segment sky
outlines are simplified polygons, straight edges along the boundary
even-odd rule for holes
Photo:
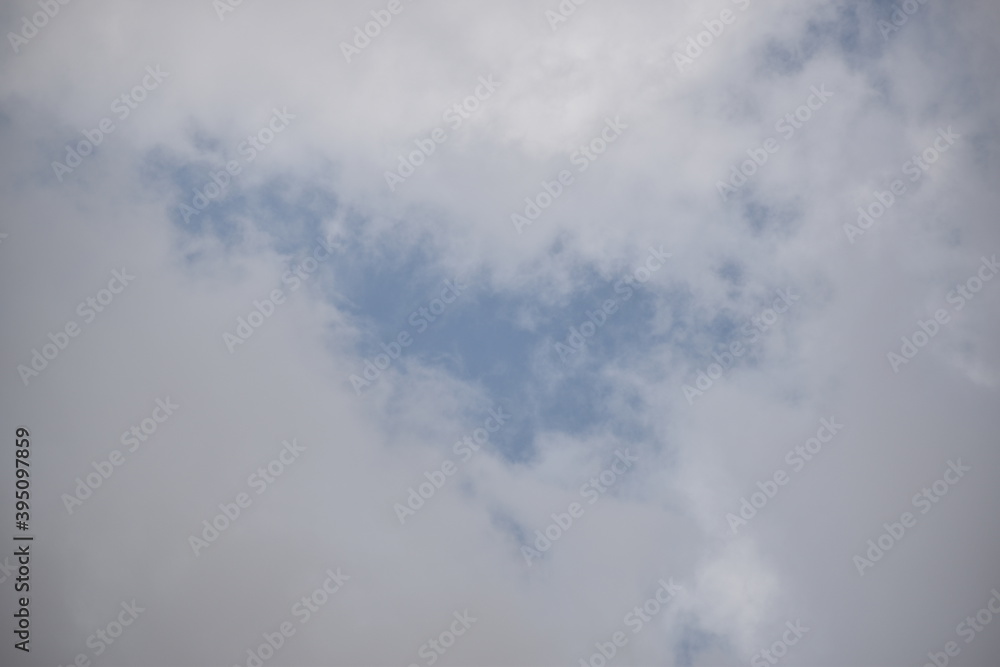
[[[1000,304],[998,4],[989,0],[773,0],[351,1],[180,0],[173,2],[14,0],[0,4],[0,264],[3,540],[0,597],[6,620],[0,662],[12,665],[738,666],[995,665],[1000,652],[999,391]]]

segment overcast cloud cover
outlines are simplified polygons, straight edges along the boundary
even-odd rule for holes
[[[633,0],[463,1],[10,1],[0,4],[0,189],[2,525],[3,664],[18,665],[773,665],[998,665],[1000,652],[1000,555],[998,466],[1000,124],[1000,5],[994,1]],[[14,434],[19,425],[30,431],[30,593],[16,592]],[[15,648],[14,616],[20,596],[30,597],[30,654]]]

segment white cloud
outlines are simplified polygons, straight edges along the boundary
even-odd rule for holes
[[[21,51],[0,58],[0,133],[5,215],[0,220],[6,433],[21,423],[32,429],[33,653],[44,664],[68,664],[128,599],[148,609],[99,660],[128,664],[245,664],[246,654],[337,566],[352,578],[281,650],[272,664],[406,664],[464,608],[479,618],[441,664],[569,664],[589,655],[666,576],[685,584],[685,594],[624,651],[619,664],[744,664],[796,618],[812,629],[785,664],[916,664],[947,641],[960,619],[982,607],[995,581],[996,426],[998,287],[988,283],[911,362],[894,374],[885,357],[1000,245],[996,228],[995,5],[929,3],[887,42],[874,25],[892,9],[881,3],[654,3],[586,3],[553,34],[538,3],[412,3],[350,64],[338,47],[381,3],[244,3],[220,22],[208,1],[143,6],[109,0],[69,5]],[[475,277],[469,299],[359,399],[347,380],[368,354],[358,350],[400,324],[382,308],[395,279],[400,294],[420,293],[404,314],[427,302],[421,280],[436,275]],[[673,252],[669,264],[587,350],[588,364],[562,367],[546,356],[553,340],[601,299],[612,281],[643,259],[650,243]],[[402,527],[392,508],[497,403],[522,400],[526,410]],[[874,568],[860,579],[851,558],[957,456],[974,470]],[[626,445],[643,461],[528,569],[518,547],[579,495],[579,487]],[[830,414],[847,429],[733,538],[725,516]],[[681,389],[782,287],[800,292],[802,301],[691,407]],[[181,225],[177,209],[278,107],[297,116],[193,225]],[[183,407],[70,516],[60,497],[166,394]],[[442,112],[490,73],[503,85],[393,194],[383,180],[398,155],[442,123]],[[821,83],[836,93],[729,202],[721,202],[714,185]],[[964,136],[854,245],[842,227],[949,124]],[[150,66],[159,64],[170,76],[61,184],[51,167]],[[26,387],[16,371],[122,266],[137,279]],[[448,337],[472,316],[530,334],[530,343],[500,339],[477,351],[497,372],[484,374]],[[304,288],[291,292],[281,276],[322,231],[336,238],[341,250]],[[521,236],[509,217],[561,169],[572,169],[577,181]],[[682,77],[671,52],[727,6],[739,16]],[[186,538],[243,490],[254,500],[213,545],[195,558]],[[288,300],[231,355],[221,336],[276,287]],[[630,127],[586,172],[577,172],[570,155],[618,114]],[[292,437],[307,448],[259,497],[246,480]],[[959,658],[970,665],[996,654],[1000,635],[987,627]],[[9,27],[37,6],[19,1],[0,12]],[[513,306],[487,314],[490,297]]]

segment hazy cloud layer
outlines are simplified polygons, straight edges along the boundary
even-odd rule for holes
[[[4,3],[0,88],[0,260],[3,355],[4,498],[13,499],[15,428],[31,431],[31,653],[16,651],[10,631],[1,650],[3,664],[208,665],[499,665],[857,665],[992,665],[1000,653],[998,503],[999,264],[997,3],[757,0],[495,3],[436,0],[338,3],[186,0],[166,3],[40,1]],[[12,547],[0,559],[4,610],[13,615],[17,601]],[[12,536],[14,504],[3,502]]]

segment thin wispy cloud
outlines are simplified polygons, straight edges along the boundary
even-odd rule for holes
[[[0,661],[13,665],[679,665],[988,665],[1000,654],[997,506],[1000,288],[998,262],[997,6],[993,2],[756,0],[474,3],[445,0],[351,2],[194,0],[154,4],[17,0],[1,7],[0,136],[3,197],[0,244],[5,462],[0,468],[7,548],[0,557],[0,592],[10,615]]]

